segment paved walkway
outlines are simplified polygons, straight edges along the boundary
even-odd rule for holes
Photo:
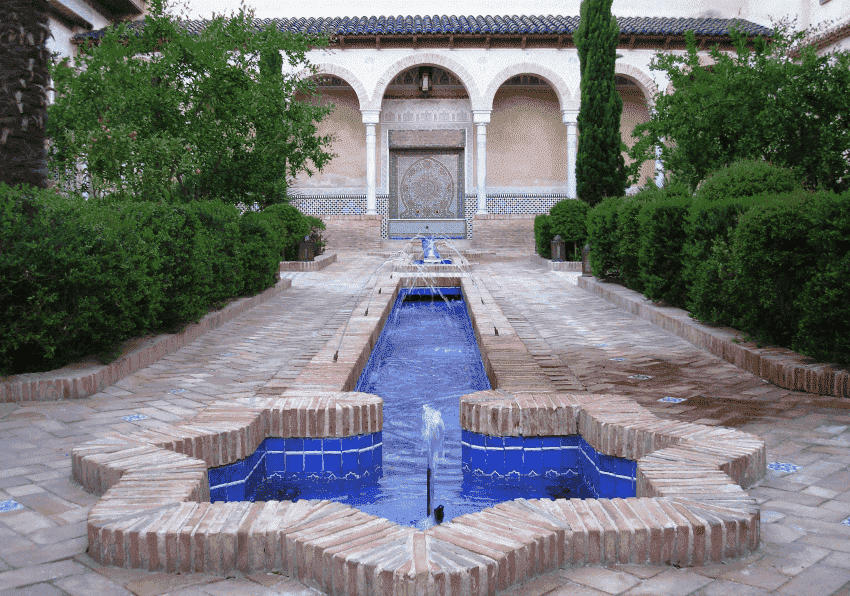
[[[762,505],[762,548],[746,560],[697,569],[645,566],[561,569],[504,592],[509,596],[572,595],[764,596],[850,596],[850,526],[840,523],[850,517],[850,401],[777,388],[576,287],[576,274],[551,272],[525,258],[482,263],[475,276],[489,288],[531,351],[558,355],[565,365],[551,374],[557,386],[570,391],[617,392],[631,396],[661,417],[739,428],[763,436],[768,446],[768,461],[800,465],[794,472],[773,472],[751,492]],[[96,499],[70,480],[70,448],[109,431],[154,426],[192,417],[214,399],[280,392],[344,322],[382,258],[340,253],[339,262],[320,272],[284,274],[293,279],[292,288],[168,357],[89,398],[75,401],[0,404],[0,503],[14,501],[23,507],[0,513],[0,596],[225,595],[319,594],[275,574],[226,579],[204,575],[170,575],[101,567],[86,555],[86,515]],[[664,397],[688,398],[679,404],[656,401]],[[123,420],[136,414],[147,418],[131,421]]]

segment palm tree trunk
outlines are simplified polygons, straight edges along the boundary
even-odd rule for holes
[[[0,5],[0,181],[12,186],[27,184],[40,188],[48,188],[48,175],[45,129],[47,114],[47,88],[49,84],[49,54],[45,41],[52,36],[48,22],[48,0],[1,0]]]

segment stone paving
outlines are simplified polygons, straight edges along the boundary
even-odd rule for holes
[[[774,472],[749,491],[762,505],[762,546],[753,556],[729,564],[686,569],[663,566],[624,566],[563,568],[507,590],[504,595],[717,595],[850,596],[850,525],[841,524],[850,517],[850,400],[782,390],[576,287],[577,274],[551,271],[523,256],[502,255],[496,259],[483,259],[476,271],[532,353],[559,357],[564,366],[546,369],[559,390],[611,392],[628,395],[660,417],[736,428],[763,436],[768,446],[768,460],[800,467]],[[273,574],[233,578],[157,573],[100,567],[86,555],[86,516],[96,498],[70,480],[70,448],[112,430],[131,430],[191,418],[214,399],[280,394],[347,317],[382,258],[339,253],[339,261],[321,271],[282,273],[294,281],[290,289],[164,359],[87,399],[0,405],[0,596],[173,595],[177,596],[319,594],[285,577]],[[11,500],[21,506],[7,512]],[[147,418],[124,421],[135,414]]]

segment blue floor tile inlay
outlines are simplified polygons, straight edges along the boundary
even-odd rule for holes
[[[790,463],[772,462],[767,464],[767,468],[776,472],[791,473],[801,468],[801,466],[795,465]]]
[[[686,398],[679,398],[667,396],[656,401],[667,403],[672,403],[677,404],[686,401]]]
[[[141,420],[148,419],[148,416],[141,414],[134,414],[132,415],[124,416],[121,418],[125,421],[131,422]]]
[[[842,524],[850,526],[850,518],[847,518],[841,522]]]
[[[25,508],[24,506],[17,502],[13,500],[7,500],[5,501],[0,501],[0,513],[13,511]]]
[[[637,375],[632,375],[627,378],[633,379],[640,380],[647,380],[652,378],[653,377],[647,375],[635,374]]]

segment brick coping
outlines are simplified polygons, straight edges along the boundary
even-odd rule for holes
[[[850,371],[825,363],[806,363],[806,357],[786,348],[757,348],[753,343],[741,341],[743,333],[730,328],[710,326],[693,320],[687,311],[672,306],[660,307],[638,292],[616,284],[600,282],[596,277],[578,277],[578,287],[589,291],[641,318],[658,326],[746,371],[785,389],[844,398],[850,398]]]
[[[314,261],[280,261],[280,272],[289,271],[316,271],[324,269],[332,263],[337,262],[337,253],[332,254],[323,254],[315,257]]]
[[[101,497],[88,516],[89,555],[101,564],[169,572],[230,574],[278,571],[329,594],[405,594],[410,593],[489,594],[562,565],[670,563],[681,567],[716,563],[757,550],[759,542],[759,505],[742,489],[765,476],[765,445],[758,437],[737,431],[658,419],[629,398],[613,395],[556,393],[487,290],[462,277],[387,274],[378,277],[374,293],[360,302],[346,326],[330,339],[284,394],[216,402],[192,420],[133,433],[111,434],[73,448],[73,479]],[[580,433],[598,452],[637,460],[637,497],[628,499],[514,500],[420,531],[329,501],[209,503],[208,468],[243,460],[267,437],[350,436],[382,429],[382,401],[378,396],[352,391],[402,286],[427,285],[430,279],[437,286],[461,286],[493,389],[461,397],[461,427],[471,431],[499,435],[541,436]]]
[[[86,361],[71,364],[58,370],[0,377],[0,402],[51,401],[66,399],[79,399],[91,396],[131,374],[154,363],[164,357],[191,343],[208,332],[219,327],[245,312],[277,296],[283,291],[291,287],[292,281],[288,279],[280,279],[275,285],[256,295],[235,300],[220,310],[208,313],[198,323],[188,324],[182,332],[174,334],[161,334],[157,336],[130,339],[121,346],[125,354],[107,366],[95,361]]]

